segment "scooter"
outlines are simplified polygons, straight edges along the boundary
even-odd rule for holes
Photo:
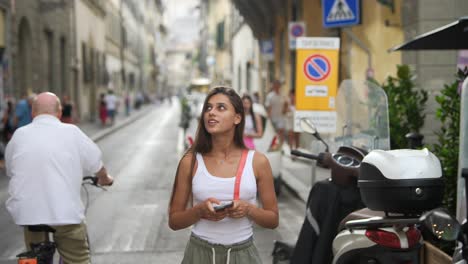
[[[335,236],[339,221],[352,211],[363,207],[357,186],[357,176],[361,160],[365,156],[365,152],[358,148],[350,146],[343,146],[338,149],[336,153],[322,152],[317,155],[306,153],[296,150],[292,150],[291,154],[297,156],[316,161],[325,167],[330,168],[331,174],[330,178],[316,183],[309,193],[307,204],[306,218],[301,229],[296,246],[280,241],[275,241],[272,255],[274,264],[289,260],[293,263],[310,263],[309,259],[317,260],[317,263],[326,263],[319,260],[331,257],[331,246],[332,238]],[[312,123],[307,119],[303,119],[301,127],[309,133],[315,136],[317,139],[322,140]],[[313,251],[310,250],[310,245],[316,245]],[[320,206],[327,203],[326,207]]]
[[[443,183],[441,166],[438,158],[426,149],[420,150],[413,150],[404,149],[387,151],[377,150],[372,151],[362,160],[358,184],[363,202],[368,208],[350,214],[342,221],[341,230],[333,242],[334,263],[422,263],[421,252],[424,242],[418,225],[420,221],[419,216],[425,211],[431,210],[440,205],[443,197]]]
[[[372,83],[350,80],[346,80],[341,83],[336,101],[337,109],[337,132],[333,143],[339,147],[331,146],[336,150],[334,154],[328,153],[322,153],[315,155],[293,151],[291,154],[315,160],[329,166],[331,171],[331,176],[328,180],[316,183],[311,190],[307,203],[307,213],[295,247],[280,241],[275,241],[273,253],[273,263],[280,263],[280,261],[289,260],[293,263],[331,263],[333,258],[332,247],[332,242],[338,230],[339,223],[348,213],[364,207],[357,184],[357,177],[359,173],[360,163],[368,151],[374,149],[389,149],[388,111],[386,95],[383,89]],[[316,136],[318,133],[314,125],[314,120],[301,119],[300,124],[303,131]]]

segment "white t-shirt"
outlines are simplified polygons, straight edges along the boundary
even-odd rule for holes
[[[278,94],[273,91],[272,90],[269,94],[268,92],[265,102],[265,106],[267,107],[271,107],[271,118],[274,119],[279,119],[284,117],[283,109],[284,107],[285,102],[285,98],[279,94]]]
[[[108,94],[105,96],[106,108],[108,110],[115,110],[117,106],[118,99],[117,98],[114,94]]]
[[[197,236],[211,243],[228,245],[244,241],[251,237],[253,234],[252,220],[247,217],[237,219],[226,217],[219,221],[213,221],[202,219],[195,223],[192,232]],[[218,177],[211,174],[206,167],[201,154],[197,154],[196,158],[198,163],[197,169],[192,181],[193,205],[204,202],[208,197],[213,197],[221,201],[232,201],[234,196],[235,175],[229,178]],[[239,191],[239,199],[247,201],[256,205],[257,188],[256,179],[253,170],[253,162],[254,150],[249,150],[242,176]]]
[[[56,225],[76,224],[81,223],[84,218],[84,208],[80,195],[81,185],[83,176],[91,175],[99,171],[102,167],[101,152],[97,145],[78,128],[74,125],[61,123],[57,118],[51,115],[38,115],[32,123],[16,130],[6,149],[5,158],[7,175],[11,178],[9,185],[9,197],[6,203],[6,207],[17,225],[35,225],[39,224]]]
[[[257,133],[256,132],[254,123],[255,121],[253,116],[249,114],[247,115],[246,113],[245,118],[245,120],[244,133],[251,134]]]

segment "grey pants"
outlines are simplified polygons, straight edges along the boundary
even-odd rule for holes
[[[253,242],[253,238],[252,237],[245,241],[230,245],[213,244],[199,238],[193,234],[192,234],[186,247],[182,264],[207,264],[211,263],[216,264],[262,264],[258,251]]]

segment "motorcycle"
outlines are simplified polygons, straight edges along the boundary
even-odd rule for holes
[[[273,263],[289,260],[293,263],[331,263],[333,256],[331,248],[333,239],[337,233],[339,223],[347,215],[353,211],[364,207],[357,186],[357,178],[361,162],[368,151],[376,148],[383,149],[389,149],[388,109],[385,91],[374,83],[346,80],[341,83],[336,100],[337,110],[337,129],[331,148],[337,150],[332,153],[325,152],[315,155],[292,150],[291,154],[314,160],[330,168],[331,177],[327,180],[315,183],[310,192],[307,202],[306,217],[303,224],[295,247],[281,241],[275,241],[273,252]],[[301,119],[300,126],[304,132],[311,134],[323,142],[314,124],[315,120]]]
[[[418,150],[401,149],[388,151],[376,150],[372,151],[362,160],[358,182],[362,199],[367,208],[350,214],[343,221],[339,232],[333,242],[334,264],[343,263],[424,263],[420,254],[424,244],[419,226],[419,216],[425,211],[433,209],[441,204],[443,196],[444,187],[441,166],[438,158],[426,149]]]
[[[417,151],[425,153],[417,160],[407,161],[407,169],[394,174],[396,178],[389,180],[382,172],[383,180],[378,184],[375,178],[377,170],[365,172],[367,159],[373,160],[368,156],[364,159],[358,184],[365,204],[375,210],[381,210],[387,213],[376,218],[371,215],[360,215],[361,220],[353,221],[344,220],[346,228],[338,234],[334,241],[333,248],[335,255],[347,256],[333,263],[342,263],[364,261],[369,261],[373,263],[451,263],[464,264],[468,262],[468,222],[466,221],[467,201],[468,157],[466,153],[468,142],[465,137],[468,126],[467,118],[463,118],[468,102],[468,78],[463,82],[462,97],[460,147],[460,152],[457,211],[458,221],[442,208],[430,210],[440,204],[443,196],[443,183],[441,177],[440,163],[435,156],[429,154],[427,150]],[[447,241],[458,241],[458,245],[455,250],[452,258],[439,249],[432,245],[420,230],[429,230],[435,238]],[[404,150],[398,150],[394,153],[397,158],[380,165],[381,168],[390,167],[398,167],[395,161],[400,159],[405,161],[404,153],[408,154],[415,151]],[[377,249],[388,251],[389,246],[394,248],[392,254],[383,255]],[[352,257],[362,256],[367,251],[369,259],[357,258]],[[400,216],[389,215],[389,212],[399,212]],[[385,160],[385,155],[378,155],[377,159]],[[372,184],[376,187],[373,191],[368,191]],[[344,245],[351,242],[354,249]],[[387,232],[389,227],[398,233]],[[427,159],[426,165],[423,159]],[[381,199],[386,197],[391,199]]]

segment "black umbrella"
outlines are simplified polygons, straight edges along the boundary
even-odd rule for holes
[[[463,17],[456,21],[426,33],[418,36],[412,40],[405,43],[392,48],[388,51],[407,50],[447,50],[468,49],[468,16]]]

